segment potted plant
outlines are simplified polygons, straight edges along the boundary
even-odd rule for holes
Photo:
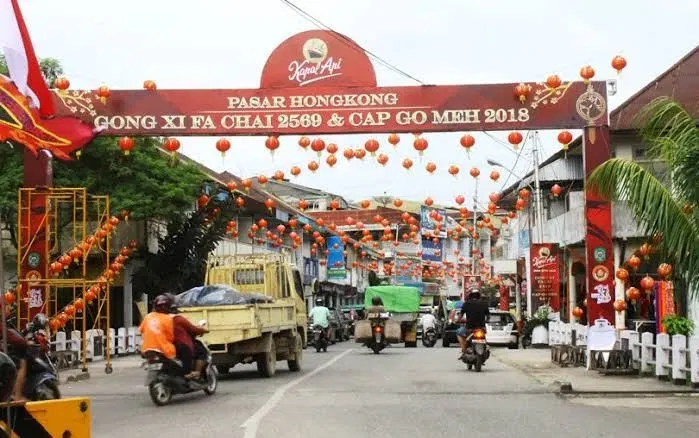
[[[531,318],[525,321],[522,330],[522,342],[525,349],[527,345],[539,346],[548,345],[548,332],[549,316],[550,310],[546,307],[542,305]]]
[[[662,322],[666,332],[670,337],[677,334],[683,335],[687,337],[691,336],[694,330],[694,322],[686,317],[678,316],[673,314],[669,314],[662,319]]]

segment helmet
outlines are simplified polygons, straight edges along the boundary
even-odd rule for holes
[[[324,304],[324,300],[321,298],[316,298],[315,302],[317,306],[318,304],[319,306]]]
[[[33,329],[45,329],[50,321],[46,315],[42,313],[39,313],[35,315],[35,316],[32,320],[31,324]]]
[[[9,356],[2,352],[0,352],[0,402],[5,402],[9,401],[14,389],[17,373],[16,366],[14,362]]]
[[[170,313],[178,313],[178,307],[176,303],[176,297],[174,294],[170,293],[165,293],[164,296],[171,300],[170,310],[169,308]]]
[[[372,296],[372,305],[377,306],[382,306],[383,304],[382,298],[378,296],[374,296],[373,298]]]
[[[153,301],[153,307],[154,311],[161,313],[169,313],[172,306],[174,304],[172,299],[168,295],[164,294],[156,297]]]
[[[469,299],[474,300],[479,299],[481,298],[481,294],[479,290],[477,289],[472,289],[469,294]]]

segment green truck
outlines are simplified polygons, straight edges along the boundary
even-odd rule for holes
[[[420,296],[419,291],[416,287],[402,286],[394,286],[376,286],[368,287],[365,291],[365,307],[369,308],[372,304],[372,298],[377,296],[382,299],[385,310],[391,314],[391,319],[400,323],[401,329],[401,341],[405,343],[405,348],[415,348],[417,345],[417,329],[420,304]]]

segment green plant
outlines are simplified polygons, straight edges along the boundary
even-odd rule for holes
[[[544,326],[547,330],[550,321],[549,318],[549,312],[546,307],[541,307],[529,320],[523,315],[522,320],[523,318],[522,337],[530,337],[534,329],[539,326]]]
[[[672,336],[678,334],[686,336],[690,336],[693,332],[695,327],[694,322],[688,318],[672,314],[664,317],[662,321],[664,327],[668,335]]]

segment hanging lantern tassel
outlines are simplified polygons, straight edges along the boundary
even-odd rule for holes
[[[77,150],[75,154],[77,159],[80,160],[82,153],[81,149]]]

